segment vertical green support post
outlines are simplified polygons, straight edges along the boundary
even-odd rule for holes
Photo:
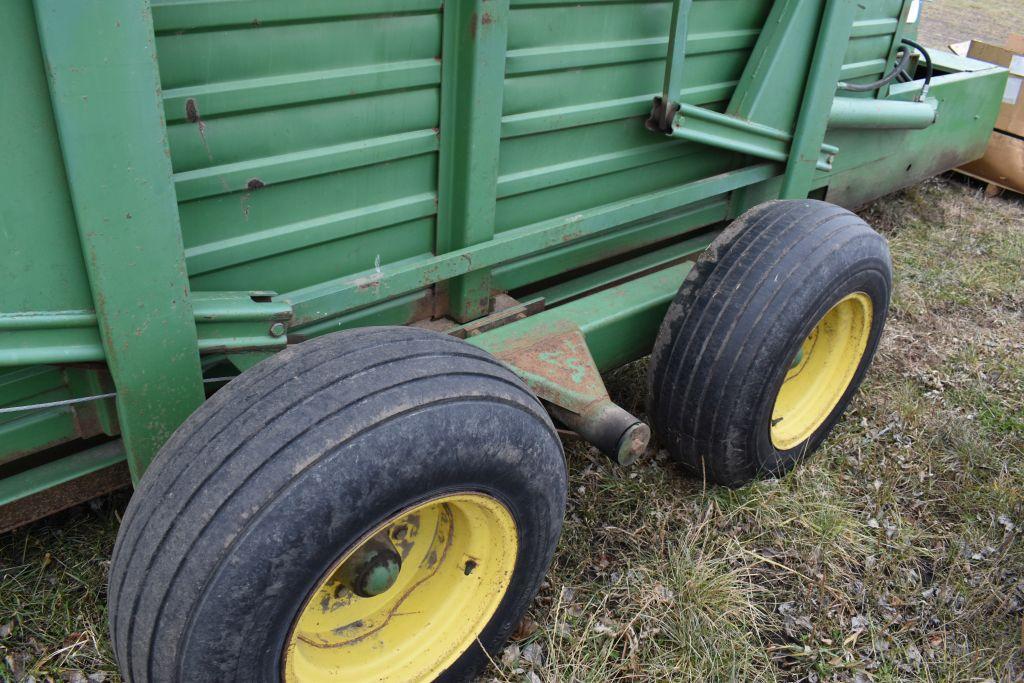
[[[812,184],[821,147],[827,131],[829,116],[852,32],[855,7],[854,0],[826,0],[822,22],[812,60],[806,87],[780,195],[782,199],[806,198]]]
[[[913,0],[903,0],[903,4],[899,16],[899,22],[897,28],[894,33],[888,56],[887,55],[886,65],[893,65],[896,61],[896,57],[902,45],[902,40],[905,36],[907,26],[906,22],[910,11]],[[874,94],[874,99],[884,99],[888,97],[893,83],[889,83],[878,90]]]
[[[682,90],[683,76],[683,65],[685,61],[689,14],[692,6],[692,0],[674,0],[672,11],[669,37],[668,52],[662,96],[666,104],[676,102]]]
[[[787,122],[790,104],[780,105],[780,80],[793,81],[794,73],[801,74],[807,68],[803,53],[803,42],[807,32],[818,26],[818,0],[775,0],[726,110],[726,114],[748,121],[755,120],[761,123],[787,130],[791,128]]]
[[[133,478],[136,482],[166,439],[204,399],[196,330],[191,303],[165,127],[150,7],[146,0],[34,0],[56,121],[85,261],[106,358],[117,392],[118,416]]]
[[[438,211],[436,252],[440,254],[488,241],[494,236],[501,124],[509,11],[509,0],[460,0],[446,2],[444,6],[443,33]],[[491,272],[483,268],[442,285],[442,300],[447,299],[448,314],[462,323],[490,313]]]

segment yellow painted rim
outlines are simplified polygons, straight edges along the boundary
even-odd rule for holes
[[[284,662],[285,680],[291,683],[329,681],[409,682],[434,680],[468,650],[493,616],[510,583],[516,563],[518,541],[516,525],[506,506],[488,495],[472,493],[443,496],[405,510],[372,531],[337,561],[302,608],[289,637]],[[402,560],[397,579],[388,590],[374,597],[359,597],[341,583],[341,567],[367,542],[385,532]]]
[[[845,297],[826,313],[804,341],[777,395],[772,415],[771,428],[772,443],[778,450],[789,450],[806,441],[823,423],[838,404],[854,377],[866,350],[872,325],[873,307],[871,298],[862,291]]]

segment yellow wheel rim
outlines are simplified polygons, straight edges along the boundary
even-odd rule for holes
[[[806,441],[822,424],[840,401],[854,377],[866,350],[872,323],[872,301],[866,293],[858,292],[845,297],[826,313],[803,342],[776,398],[771,420],[771,440],[778,450],[788,450]]]
[[[457,494],[437,498],[401,512],[362,539],[334,565],[303,607],[289,637],[283,668],[287,682],[340,681],[431,681],[452,665],[474,643],[495,612],[510,583],[515,566],[518,545],[516,525],[507,508],[494,498],[480,494]],[[400,567],[389,588],[372,597],[361,597],[351,588],[352,562],[364,557],[367,545],[384,541],[401,557]]]

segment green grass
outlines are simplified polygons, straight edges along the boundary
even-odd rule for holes
[[[119,492],[0,537],[0,680],[27,680],[28,675],[38,680],[85,680],[91,674],[94,681],[117,680],[116,669],[107,639],[106,608],[106,576],[121,513],[128,500],[128,494]]]
[[[940,178],[881,201],[862,212],[891,241],[897,283],[892,314],[879,355],[861,394],[824,449],[785,479],[764,481],[740,490],[707,489],[685,476],[661,453],[630,469],[617,468],[579,440],[566,441],[572,479],[565,531],[547,581],[514,641],[487,675],[499,681],[779,680],[920,681],[1019,680],[1024,674],[1024,551],[1018,537],[1024,518],[1024,205],[1019,198],[984,200],[978,187]],[[104,593],[108,559],[126,497],[123,493],[0,537],[0,675],[75,680],[117,680],[106,636]],[[637,411],[643,409],[644,362],[613,372],[608,383],[616,400]]]

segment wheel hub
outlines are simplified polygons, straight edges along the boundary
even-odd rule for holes
[[[402,563],[401,555],[393,548],[387,533],[381,533],[373,537],[355,552],[353,556],[340,567],[337,582],[345,586],[359,597],[374,597],[384,593],[394,586],[400,574]]]
[[[343,555],[306,601],[292,627],[284,657],[284,678],[287,683],[370,680],[385,682],[433,680],[474,644],[498,607],[510,583],[518,552],[518,536],[514,520],[505,506],[494,498],[476,493],[451,494],[412,507],[390,518]]]

